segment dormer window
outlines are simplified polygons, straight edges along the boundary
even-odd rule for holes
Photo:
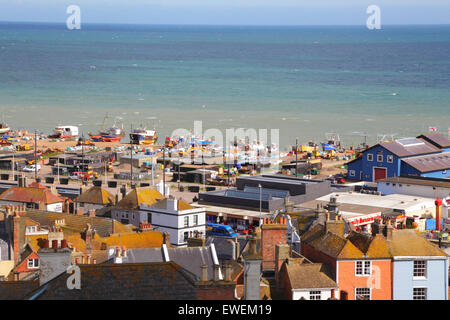
[[[34,269],[39,268],[39,259],[28,259],[28,268],[30,269]]]

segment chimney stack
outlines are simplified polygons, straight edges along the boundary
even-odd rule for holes
[[[220,281],[220,266],[215,264],[214,265],[214,281]]]
[[[441,212],[443,201],[439,198],[438,197],[435,201],[436,211],[436,231],[440,232],[441,230]]]
[[[386,238],[387,240],[391,240],[393,239],[393,235],[394,229],[392,225],[391,224],[391,220],[388,220],[386,228]]]
[[[77,208],[76,213],[78,214],[76,215],[83,216],[84,215],[84,211],[83,208]]]
[[[224,267],[224,280],[229,282],[232,281],[232,267],[230,262],[226,262],[228,263],[225,263],[223,269]]]
[[[244,253],[244,296],[243,300],[260,300],[260,284],[261,274],[262,256],[257,253],[256,246],[256,238],[251,238],[249,245],[249,251]]]
[[[200,281],[204,282],[208,281],[208,266],[206,265],[202,265],[201,268],[201,277]]]
[[[166,244],[166,245],[169,249],[171,247],[170,236],[170,235],[167,231],[163,233],[163,243]]]

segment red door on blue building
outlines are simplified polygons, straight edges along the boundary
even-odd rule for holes
[[[387,169],[385,168],[374,168],[374,181],[387,178]]]

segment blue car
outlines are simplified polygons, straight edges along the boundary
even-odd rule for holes
[[[207,226],[211,228],[211,230],[209,230],[209,234],[214,236],[233,237],[238,237],[238,236],[231,227],[227,225],[223,225],[219,224],[208,223]]]

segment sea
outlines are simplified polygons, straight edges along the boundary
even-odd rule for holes
[[[107,126],[116,120],[123,123],[125,129],[141,126],[158,130],[160,141],[178,129],[192,130],[195,121],[202,121],[203,130],[213,128],[225,133],[226,129],[265,129],[278,135],[281,150],[296,143],[323,142],[332,132],[347,146],[413,136],[435,129],[447,136],[450,126],[450,25],[408,26],[383,26],[381,30],[369,30],[364,26],[300,26],[296,27],[159,25],[126,25],[82,24],[81,30],[68,30],[65,24],[0,22],[0,118],[12,128],[35,130],[49,135],[57,125],[77,125],[84,134],[98,131],[108,113]]]

